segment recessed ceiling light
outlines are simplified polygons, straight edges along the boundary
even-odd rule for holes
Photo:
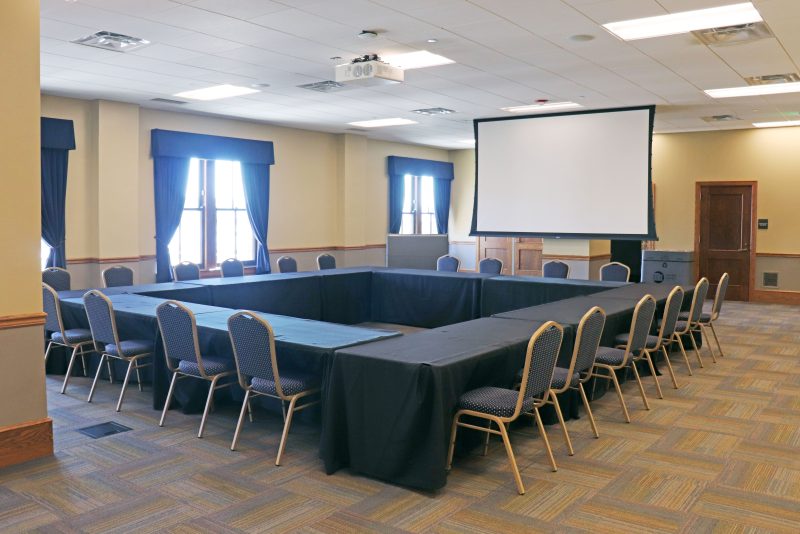
[[[250,85],[252,86],[250,87],[257,88],[266,88],[270,87],[270,84],[266,83],[255,83]]]
[[[405,70],[410,69],[430,67],[454,63],[455,61],[440,55],[423,50],[419,51],[406,53],[382,57],[383,61],[391,65]]]
[[[428,39],[427,38],[427,43],[429,43],[433,44],[438,42],[438,39],[432,38]]]
[[[582,107],[581,105],[573,102],[564,101],[566,102],[550,102],[519,106],[500,108],[504,111],[515,113],[532,112],[549,111],[561,109],[566,109]]]
[[[713,98],[724,98],[752,96],[771,95],[800,92],[800,82],[792,82],[794,83],[771,84],[750,86],[725,88],[705,90],[704,92],[709,96]]]
[[[363,121],[357,121],[348,123],[348,125],[359,127],[368,128],[405,125],[416,124],[418,122],[402,118],[390,118],[386,119],[379,119]]]
[[[259,90],[253,88],[237,86],[226,84],[199,89],[186,91],[175,94],[172,96],[197,100],[204,100],[204,101],[221,99],[250,94],[259,92]]]
[[[577,35],[573,35],[569,38],[573,41],[578,42],[587,42],[591,41],[595,39],[595,36],[588,34],[575,34]]]
[[[376,31],[368,30],[362,30],[358,35],[357,33],[357,37],[361,39],[370,40],[375,38],[379,35]]]
[[[753,126],[760,128],[783,127],[796,126],[800,126],[800,120],[792,120],[790,121],[781,121],[765,122],[761,122],[753,123]]]
[[[688,11],[659,16],[628,20],[604,24],[604,28],[624,40],[634,40],[686,33],[698,30],[746,24],[763,21],[762,17],[750,1],[719,7]]]

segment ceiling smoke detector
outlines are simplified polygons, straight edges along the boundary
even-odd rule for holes
[[[106,31],[101,31],[94,34],[77,39],[71,42],[78,44],[95,47],[116,52],[128,52],[142,48],[150,44],[150,41],[144,39]]]
[[[368,40],[374,39],[378,37],[378,32],[371,30],[362,30],[361,32],[357,34],[357,37],[361,39]]]
[[[303,89],[326,93],[336,91],[345,88],[345,84],[330,80],[326,80],[324,81],[316,82],[307,84],[299,85],[296,87]]]
[[[730,45],[744,43],[766,38],[774,36],[764,22],[756,22],[752,23],[700,30],[692,32],[700,41],[707,45]]]
[[[786,73],[782,74],[775,74],[758,76],[746,77],[743,79],[750,85],[767,85],[788,83],[792,83],[800,81],[800,76],[796,73]]]
[[[433,108],[428,108],[412,110],[412,112],[417,113],[423,115],[442,115],[455,113],[455,111],[451,109],[440,107],[435,107]]]

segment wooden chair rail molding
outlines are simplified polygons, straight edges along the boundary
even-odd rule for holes
[[[18,464],[53,454],[53,444],[52,421],[49,417],[45,419],[30,421],[16,425],[0,428],[0,468]]]
[[[42,312],[32,312],[34,313],[16,315],[0,316],[0,330],[32,326],[36,326],[43,325],[45,322],[46,314]]]

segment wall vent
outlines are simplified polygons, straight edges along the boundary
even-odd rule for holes
[[[749,42],[774,36],[764,22],[753,23],[730,26],[701,30],[692,32],[701,42],[707,45],[731,45]]]
[[[189,103],[185,101],[163,98],[152,98],[151,101],[165,104],[178,105],[188,104]]]
[[[765,287],[778,288],[778,272],[763,272],[763,286]]]

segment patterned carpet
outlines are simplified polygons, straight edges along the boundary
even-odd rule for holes
[[[280,415],[257,410],[255,423],[245,425],[238,452],[228,450],[236,415],[231,407],[212,412],[204,439],[195,438],[200,416],[170,412],[164,429],[157,426],[157,414],[147,406],[151,394],[130,390],[121,414],[112,411],[119,386],[101,382],[93,405],[84,403],[90,380],[76,378],[62,397],[58,377],[48,377],[48,397],[55,430],[56,456],[0,471],[0,532],[329,532],[636,532],[800,532],[800,311],[797,307],[727,303],[718,328],[727,356],[714,365],[703,348],[706,366],[690,378],[677,357],[673,358],[682,388],[675,391],[662,376],[665,400],[656,400],[650,376],[644,379],[653,409],[646,412],[632,382],[623,385],[633,422],[624,424],[616,397],[608,394],[594,403],[601,437],[593,440],[587,418],[568,422],[576,454],[568,458],[558,426],[548,427],[560,471],[550,472],[540,439],[532,426],[512,432],[512,441],[528,492],[517,496],[501,442],[493,439],[487,457],[476,454],[456,461],[445,488],[436,494],[421,493],[341,472],[327,477],[317,456],[318,424],[310,417],[298,419],[293,427],[282,467],[273,466],[281,426]],[[130,432],[94,440],[73,429],[110,420],[132,427]]]

